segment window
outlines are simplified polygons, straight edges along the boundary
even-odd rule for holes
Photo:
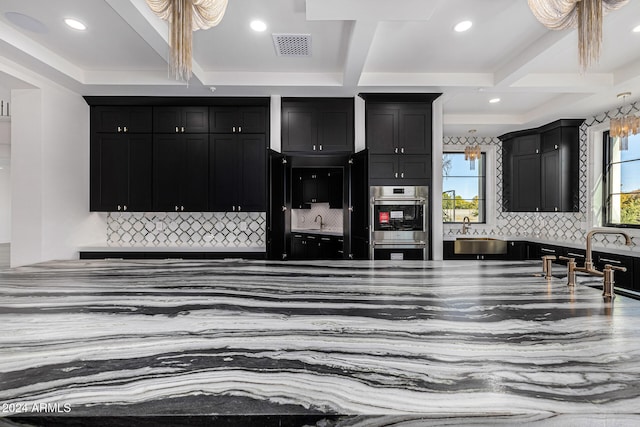
[[[605,216],[604,224],[608,226],[623,227],[640,227],[640,135],[630,136],[628,140],[628,150],[623,151],[619,150],[620,140],[609,138],[609,132],[604,132],[604,163],[603,167]]]
[[[474,223],[485,223],[486,187],[486,153],[482,153],[480,159],[475,161],[475,169],[470,169],[470,162],[464,159],[464,153],[458,152],[444,152],[443,157],[443,192],[442,196],[443,218],[443,223],[461,223],[465,217],[469,217],[470,221]]]

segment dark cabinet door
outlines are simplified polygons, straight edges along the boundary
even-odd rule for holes
[[[154,124],[153,128],[155,133],[207,133],[209,130],[209,118],[208,107],[179,107],[173,106],[171,107],[154,107],[153,112]]]
[[[354,136],[353,99],[331,101],[323,104],[318,108],[317,117],[317,147],[318,151],[329,152],[353,152]]]
[[[395,153],[398,146],[399,136],[399,110],[394,108],[386,108],[382,106],[375,106],[371,107],[367,107],[366,118],[366,137],[368,150],[372,154],[388,154]]]
[[[211,135],[210,164],[212,165],[210,174],[210,206],[213,211],[222,212],[235,211],[236,202],[237,196],[236,192],[237,186],[237,181],[236,177],[238,168],[238,159],[236,154],[237,148],[236,136],[231,134],[229,135]]]
[[[397,179],[395,174],[397,173],[397,156],[393,155],[387,155],[373,154],[370,156],[369,169],[370,179],[375,180],[384,180],[389,181]]]
[[[306,242],[303,235],[298,234],[294,234],[291,238],[291,248],[289,258],[294,260],[301,259],[306,259]]]
[[[398,162],[398,170],[400,174],[400,178],[406,180],[419,181],[431,178],[431,156],[425,155],[402,155],[397,156]]]
[[[214,106],[216,107],[210,107],[209,117],[210,129],[210,133],[262,133],[266,132],[266,127],[267,116],[265,107]]]
[[[151,209],[151,135],[94,134],[91,141],[90,178],[90,211],[146,211]]]
[[[560,152],[557,148],[550,151],[542,152],[540,157],[541,195],[541,203],[540,210],[545,211],[557,211],[561,210],[563,204],[561,200],[562,194],[562,186],[560,156]]]
[[[364,150],[351,156],[349,163],[349,199],[348,220],[349,226],[346,231],[351,233],[347,238],[348,247],[344,249],[349,251],[349,258],[358,259],[369,259],[369,192],[368,150]]]
[[[154,210],[159,211],[208,211],[208,205],[208,135],[167,135],[154,135],[153,157]]]
[[[329,207],[332,209],[342,209],[344,202],[344,194],[343,190],[344,186],[343,175],[343,171],[340,169],[332,169],[328,171],[327,187]]]
[[[91,143],[91,177],[90,182],[91,186],[90,211],[120,211],[129,199],[127,189],[129,177],[128,173],[128,140],[126,136],[115,134],[98,134],[93,137]]]
[[[264,135],[221,135],[211,135],[212,142],[210,151],[212,168],[211,175],[211,190],[210,197],[212,211],[229,211],[258,212],[266,210],[266,144]]]
[[[116,106],[97,106],[91,108],[91,131],[95,133],[150,133],[152,130],[152,108],[142,106],[138,107]]]
[[[314,151],[317,147],[317,118],[315,113],[315,109],[312,105],[308,105],[304,103],[297,103],[293,105],[288,105],[284,104],[282,108],[282,152],[295,152]]]
[[[185,210],[199,212],[209,210],[208,204],[209,166],[209,135],[183,135],[184,155],[182,166],[182,176],[180,180],[180,199],[181,209],[183,205]]]
[[[370,155],[370,177],[372,185],[424,185],[426,180],[431,179],[431,156],[425,155]]]
[[[286,228],[288,213],[289,210],[285,209],[288,183],[287,174],[287,162],[285,156],[270,149],[268,153],[269,161],[269,185],[267,186],[269,190],[268,204],[267,229],[267,258],[271,260],[281,260],[286,259]]]
[[[152,155],[153,151],[152,136],[149,134],[141,134],[128,136],[129,172],[129,177],[128,186],[129,190],[128,207],[128,211],[143,212],[152,210],[152,178],[153,168]]]
[[[238,183],[239,195],[238,206],[241,211],[256,212],[266,211],[266,195],[267,191],[266,184],[266,140],[264,135],[242,135],[238,137],[239,143],[239,185]]]
[[[431,154],[431,149],[432,132],[431,125],[431,109],[424,106],[419,107],[403,106],[399,112],[399,117],[400,121],[398,147],[401,154]]]
[[[298,99],[284,100],[282,104],[282,152],[313,152],[317,154],[343,152],[353,152],[353,136],[354,121],[353,116],[353,98],[315,98],[313,99]]]
[[[531,154],[529,155],[514,156],[512,166],[512,201],[511,206],[513,212],[530,212],[539,210],[540,206],[540,158],[539,154]]]

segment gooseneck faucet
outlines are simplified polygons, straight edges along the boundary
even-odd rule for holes
[[[318,218],[320,218],[320,228],[321,230],[324,224],[322,218],[322,216],[318,214],[313,221],[317,223],[318,222]]]
[[[463,219],[462,230],[462,234],[467,234],[468,229],[471,227],[470,218],[467,216],[466,215]]]

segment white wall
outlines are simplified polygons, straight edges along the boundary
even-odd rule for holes
[[[43,84],[40,89],[13,90],[12,95],[12,238],[11,267],[55,259],[72,259],[77,257],[78,246],[89,242],[87,237],[92,235],[91,228],[100,227],[100,221],[92,221],[88,210],[89,154],[89,108],[82,97],[52,85]]]
[[[11,154],[10,137],[10,128],[11,124],[9,120],[5,118],[0,118],[0,243],[10,243],[11,239],[10,235],[11,225],[11,196],[10,173],[10,158]],[[0,89],[0,99],[3,92]]]

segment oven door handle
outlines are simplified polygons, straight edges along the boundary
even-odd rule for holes
[[[375,241],[375,240],[371,242],[373,246],[380,245],[411,245],[422,246],[426,245],[426,242],[421,240],[419,241],[412,241],[414,240],[409,241],[405,240],[401,241],[396,240],[394,241],[389,240],[385,241]]]
[[[412,204],[415,203],[425,203],[427,199],[423,198],[390,198],[384,197],[386,198],[373,198],[372,201],[375,205],[376,202],[408,202]]]

